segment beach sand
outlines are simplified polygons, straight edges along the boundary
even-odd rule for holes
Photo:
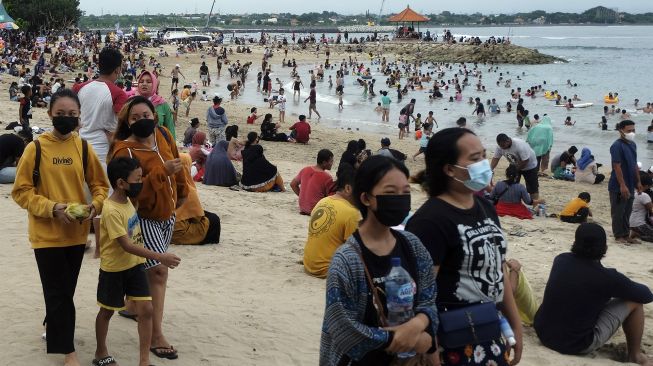
[[[179,353],[179,359],[173,361],[151,358],[151,363],[159,365],[314,365],[318,364],[319,344],[325,297],[325,281],[305,275],[301,262],[309,218],[298,214],[297,199],[290,189],[284,193],[251,193],[198,184],[199,194],[205,209],[218,214],[222,223],[221,244],[205,246],[172,246],[170,250],[182,258],[181,266],[170,272],[163,331]],[[58,365],[60,357],[45,355],[45,342],[41,340],[44,305],[36,264],[27,239],[27,214],[11,200],[11,185],[0,185],[0,196],[2,231],[5,236],[0,277],[4,279],[0,292],[0,365]],[[506,232],[524,231],[525,237],[508,235],[510,257],[520,260],[537,298],[541,299],[553,258],[571,247],[576,226],[551,218],[523,221],[503,217],[501,223]],[[364,138],[373,151],[377,150],[382,136],[327,128],[313,121],[313,133],[309,145],[262,142],[267,159],[277,165],[287,185],[302,167],[313,164],[319,148],[329,148],[334,152],[337,162],[349,139]],[[76,346],[82,364],[90,364],[95,350],[94,320],[97,313],[96,291],[99,262],[89,250],[84,259],[75,297],[77,309]],[[521,365],[612,365],[624,357],[625,339],[621,331],[608,345],[595,354],[585,357],[563,356],[540,345],[532,328],[526,327]],[[592,193],[591,206],[597,220],[610,233],[609,203],[606,185],[590,186],[541,178],[541,196],[547,199],[548,213],[558,213],[566,202],[583,190]],[[603,263],[616,268],[634,280],[653,286],[651,243],[634,246],[618,245],[610,238],[608,254]],[[135,322],[115,315],[111,323],[108,340],[109,350],[121,365],[134,365],[138,359],[138,337]],[[245,125],[245,119],[251,106],[229,101],[223,104],[232,123],[239,123],[241,139],[251,130],[259,131],[259,125]],[[189,83],[194,79],[201,61],[197,53],[186,57],[160,58],[166,75],[175,63],[180,63]],[[18,104],[4,100],[0,114],[1,128],[16,119]],[[234,55],[229,58],[255,62],[249,76],[254,78],[260,66],[261,48],[255,47],[252,55]],[[415,140],[399,140],[391,135],[392,147],[411,155],[419,148]],[[205,111],[211,102],[194,101],[191,113],[205,123]],[[417,209],[427,198],[419,186],[413,186],[413,210]],[[650,327],[645,330],[643,345],[645,352],[653,353],[653,331]],[[43,109],[35,109],[33,125],[49,126],[49,122]],[[300,61],[315,61],[314,53],[294,53],[288,55]],[[409,157],[408,166],[413,174],[423,168],[423,157],[414,162]],[[3,74],[0,93],[5,98],[11,78]],[[180,117],[176,134],[181,137],[187,125],[186,118]],[[170,79],[162,78],[161,94],[168,97]],[[651,325],[652,307],[646,305],[647,320]],[[268,113],[268,108],[261,101],[258,114]],[[207,63],[215,73],[215,59],[208,57]],[[277,69],[281,58],[278,54],[272,62]],[[288,127],[296,116],[286,116]],[[217,83],[224,85],[227,80],[224,75]],[[147,49],[146,54],[155,54],[157,49]]]

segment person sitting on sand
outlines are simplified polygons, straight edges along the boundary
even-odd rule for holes
[[[403,162],[406,160],[407,156],[403,153],[395,149],[390,149],[391,142],[389,138],[385,137],[381,139],[381,149],[378,150],[376,154],[396,159],[399,161]]]
[[[273,117],[271,113],[267,113],[264,117],[264,119],[260,126],[261,132],[261,139],[266,141],[288,142],[288,136],[284,133],[279,133],[278,130],[281,127],[279,123],[273,123],[272,120]]]
[[[192,161],[190,154],[181,153],[180,157],[188,185],[188,193],[187,200],[175,209],[176,219],[170,244],[183,245],[210,244],[219,244],[221,228],[220,219],[217,214],[211,212],[205,211],[202,207],[195,184],[190,174]],[[221,143],[219,143],[218,148],[220,147]]]
[[[524,204],[535,206],[546,201],[542,199],[533,200],[530,195],[526,190],[525,186],[519,183],[519,174],[515,165],[510,165],[506,170],[506,179],[497,183],[492,190],[491,197],[497,201],[495,208],[498,216],[512,216],[521,219],[533,219],[532,212]]]
[[[634,194],[633,206],[629,221],[632,236],[637,237],[645,241],[653,242],[653,226],[649,218],[653,213],[653,204],[650,196],[646,193],[653,185],[653,178],[651,178],[649,174],[641,174],[641,178],[642,192]]]
[[[307,144],[310,139],[311,129],[310,125],[306,120],[306,115],[300,115],[298,121],[294,125],[290,127],[291,132],[290,137],[290,141],[298,143]]]
[[[203,131],[198,131],[193,137],[191,146],[189,149],[189,154],[198,172],[198,175],[196,175],[196,181],[201,181],[204,173],[204,168],[207,157],[211,151],[207,148],[206,143],[206,135]]]
[[[342,153],[341,158],[339,162],[338,169],[344,164],[348,164],[353,167],[358,168],[357,157],[361,150],[359,146],[358,141],[354,140],[350,140],[347,145],[346,150]]]
[[[291,182],[290,186],[295,194],[299,197],[298,201],[299,205],[300,214],[306,215],[310,215],[317,202],[331,194],[333,189],[333,179],[327,171],[331,169],[333,165],[333,153],[327,149],[323,149],[318,152],[316,165],[303,168]]]
[[[414,352],[432,361],[438,357],[435,339],[439,322],[435,300],[436,285],[433,263],[427,250],[416,236],[406,231],[394,231],[391,227],[401,224],[410,211],[410,187],[407,168],[396,160],[381,156],[372,156],[363,162],[356,173],[353,191],[353,198],[363,218],[359,228],[347,241],[336,250],[329,266],[326,285],[326,301],[320,347],[320,366],[333,366],[353,363],[367,365],[389,365],[397,352]],[[403,324],[388,329],[385,292],[388,287],[386,277],[394,265],[402,266],[410,275],[415,291],[409,291],[404,299],[415,315]]]
[[[561,153],[553,157],[551,161],[551,170],[555,179],[558,179],[570,181],[574,181],[575,179],[574,174],[569,171],[567,167],[575,166],[576,164],[575,154],[578,150],[576,146],[571,146],[568,150]]]
[[[306,272],[320,278],[325,278],[334,252],[348,239],[358,227],[361,216],[359,211],[354,205],[353,194],[353,188],[355,172],[354,168],[348,165],[344,165],[337,171],[336,193],[320,200],[312,210],[307,239],[304,250],[303,264]]]
[[[185,130],[184,135],[183,146],[186,147],[190,147],[192,144],[192,139],[195,134],[200,126],[200,122],[198,118],[192,118],[190,122],[190,126]]]
[[[576,165],[575,178],[575,182],[580,183],[598,184],[604,181],[605,175],[598,173],[598,169],[600,166],[600,164],[596,163],[591,151],[589,148],[583,148],[582,150],[580,160],[579,158]]]
[[[239,177],[237,172],[231,161],[233,158],[229,152],[230,146],[236,142],[222,140],[213,148],[205,163],[205,169],[203,181],[205,185],[213,185],[217,186],[230,187],[238,184]]]
[[[258,192],[266,192],[270,191],[281,192],[285,192],[284,182],[276,166],[272,165],[265,157],[263,152],[263,148],[259,143],[260,139],[256,132],[248,132],[247,139],[244,150],[242,151],[243,163],[243,171],[242,178],[240,182],[240,186],[247,191]]]
[[[601,262],[607,251],[607,242],[605,230],[601,226],[591,223],[583,223],[577,228],[571,252],[560,254],[554,260],[544,294],[542,303],[535,317],[534,328],[539,339],[547,347],[563,354],[585,355],[593,352],[608,342],[621,326],[626,336],[627,361],[643,365],[653,364],[641,350],[641,342],[644,329],[645,316],[643,305],[653,302],[653,294],[647,286],[633,281],[614,269],[604,267]]]
[[[591,195],[587,192],[581,192],[578,196],[570,201],[564,208],[560,213],[559,217],[561,221],[569,223],[582,223],[587,221],[587,218],[592,216],[592,213],[589,207],[589,204],[591,200]]]
[[[17,164],[25,149],[25,141],[19,136],[15,134],[5,134],[0,136],[0,184],[9,184],[14,182],[16,175]]]

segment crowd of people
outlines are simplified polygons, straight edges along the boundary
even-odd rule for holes
[[[571,146],[550,158],[555,141],[548,116],[529,118],[521,102],[517,104],[519,123],[530,128],[526,141],[500,133],[490,160],[479,137],[460,118],[456,127],[439,129],[431,111],[423,123],[414,98],[399,111],[399,140],[407,137],[411,121],[420,147],[412,159],[424,154],[424,170],[411,175],[405,164],[406,154],[391,148],[390,138],[383,137],[375,154],[362,139],[349,141],[335,170],[335,156],[330,149],[318,150],[314,164],[301,169],[288,185],[298,198],[298,213],[307,216],[308,232],[302,261],[307,274],[326,279],[326,300],[319,355],[321,365],[390,365],[408,356],[423,365],[518,365],[524,351],[523,324],[532,325],[543,345],[564,354],[588,354],[603,346],[622,326],[627,338],[628,361],[651,365],[641,348],[644,320],[643,305],[653,301],[649,288],[600,263],[607,251],[607,234],[599,224],[591,223],[590,194],[581,191],[558,216],[562,222],[578,224],[570,251],[555,257],[541,305],[537,303],[518,262],[507,257],[509,244],[499,218],[506,215],[530,220],[545,202],[540,193],[540,180],[549,168],[554,178],[598,185],[605,179],[590,150]],[[0,135],[0,183],[13,183],[12,197],[28,214],[30,238],[44,293],[47,353],[63,354],[65,365],[80,365],[75,349],[75,306],[73,299],[89,232],[94,231],[100,264],[97,291],[96,344],[93,365],[118,364],[106,342],[113,313],[138,321],[140,366],[150,365],[150,354],[169,360],[181,357],[166,337],[163,325],[169,270],[181,265],[181,258],[169,252],[169,245],[218,243],[222,226],[218,215],[202,209],[195,182],[253,192],[284,192],[288,189],[278,168],[266,158],[262,141],[310,144],[312,112],[317,114],[315,85],[311,85],[308,119],[304,114],[284,134],[285,102],[283,87],[271,106],[279,110],[279,123],[265,113],[259,132],[251,131],[239,139],[237,122],[230,121],[218,95],[206,111],[206,133],[198,117],[191,120],[182,137],[176,130],[178,108],[201,89],[185,88],[177,100],[172,88],[172,104],[160,94],[157,63],[133,66],[135,52],[126,57],[115,46],[100,48],[96,42],[88,51],[94,72],[67,88],[62,82],[45,100],[52,128],[34,139],[30,127],[31,85],[23,91],[18,134]],[[608,184],[614,240],[628,244],[653,240],[652,172],[642,172],[638,166],[633,121],[624,118],[617,126],[619,137],[610,148],[612,169]],[[411,278],[406,288],[395,294],[388,273],[399,264]],[[420,184],[428,199],[411,215],[411,183]],[[392,321],[398,295],[409,308],[406,322]],[[505,180],[498,180],[494,172],[503,157],[508,161]],[[203,85],[210,86],[210,70],[204,62],[198,72]],[[134,69],[142,68],[132,89],[124,84]],[[390,103],[382,95],[380,112],[387,118]],[[171,75],[174,85],[184,76],[177,65]],[[484,116],[483,102],[476,100],[475,114]],[[255,123],[259,117],[254,107],[246,123]],[[463,314],[482,320],[483,324],[469,324]],[[248,74],[239,66],[232,80]],[[462,336],[456,332],[471,326],[474,332]],[[269,94],[271,80],[265,80],[263,91]],[[245,84],[244,78],[231,87],[237,90]],[[242,173],[232,162],[242,161]]]

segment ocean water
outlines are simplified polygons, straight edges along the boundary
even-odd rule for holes
[[[609,146],[619,136],[613,129],[620,116],[608,117],[610,131],[601,131],[598,126],[603,112],[603,97],[609,92],[618,92],[620,97],[618,107],[627,109],[636,123],[639,160],[647,167],[653,165],[653,144],[648,144],[646,138],[647,126],[653,121],[653,114],[634,113],[634,98],[640,99],[640,107],[653,100],[653,26],[550,26],[534,27],[451,28],[453,35],[476,35],[482,38],[510,35],[513,43],[565,59],[569,62],[544,65],[499,65],[498,72],[488,72],[489,66],[479,65],[487,92],[476,92],[476,78],[470,77],[470,85],[463,92],[463,101],[451,103],[447,100],[455,91],[442,91],[445,98],[429,102],[427,90],[411,92],[398,104],[395,91],[388,93],[392,99],[390,123],[383,123],[374,109],[380,97],[379,90],[390,90],[385,84],[386,77],[376,72],[378,66],[371,65],[368,57],[359,54],[358,61],[370,66],[376,81],[377,98],[363,97],[362,88],[355,84],[356,76],[345,76],[344,111],[339,111],[335,87],[329,89],[327,79],[330,74],[335,81],[335,69],[325,72],[325,81],[317,83],[318,100],[317,108],[322,116],[320,123],[337,128],[376,132],[396,138],[399,110],[412,98],[417,99],[415,113],[421,113],[423,121],[429,111],[433,111],[440,128],[454,126],[457,119],[463,115],[473,130],[480,135],[489,152],[495,148],[495,137],[499,132],[525,139],[527,131],[518,129],[514,109],[512,113],[505,113],[505,103],[511,99],[510,89],[520,87],[525,91],[529,86],[542,85],[549,90],[558,90],[561,95],[570,97],[576,94],[585,102],[595,103],[590,108],[568,110],[556,106],[540,94],[534,99],[525,97],[525,108],[530,111],[530,116],[547,114],[552,118],[554,129],[554,141],[553,154],[561,152],[570,146],[589,147],[599,162],[609,163]],[[284,84],[288,101],[286,115],[287,123],[292,122],[297,114],[308,114],[308,104],[302,102],[308,95],[310,79],[308,71],[324,61],[324,53],[318,61],[301,65],[298,69],[305,87],[302,91],[301,101],[292,100],[290,69],[279,66],[282,55],[277,55],[272,59],[273,79],[280,78]],[[479,122],[472,114],[474,107],[466,102],[469,97],[479,97],[484,101],[495,97],[503,112]],[[241,101],[259,106],[259,113],[267,113],[262,94],[256,92],[256,75],[260,68],[260,63],[251,69]],[[513,80],[511,88],[495,85],[500,73]],[[568,115],[577,123],[572,127],[564,126],[564,120]],[[453,78],[458,69],[457,65],[445,75],[445,80]],[[565,84],[569,78],[579,86],[569,87]],[[227,93],[223,86],[218,86],[216,91],[223,95]],[[443,29],[431,29],[431,33],[441,33]],[[338,64],[340,60],[331,59],[332,64]],[[425,65],[422,72],[431,72]],[[278,115],[276,111],[272,113],[276,121]],[[474,66],[468,63],[468,70]]]

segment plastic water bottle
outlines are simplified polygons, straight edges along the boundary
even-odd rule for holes
[[[510,346],[514,346],[516,343],[516,341],[514,333],[509,323],[505,317],[501,316],[500,317],[500,326],[501,332],[503,336]]]
[[[410,320],[414,317],[413,306],[413,299],[415,292],[415,285],[410,275],[401,265],[401,259],[397,257],[391,258],[392,268],[385,280],[386,301],[388,312],[388,321],[390,326],[395,326],[400,325]],[[415,351],[397,354],[398,358],[407,358],[415,356]]]
[[[546,216],[546,208],[545,204],[539,204],[538,207],[538,216],[545,218]]]

